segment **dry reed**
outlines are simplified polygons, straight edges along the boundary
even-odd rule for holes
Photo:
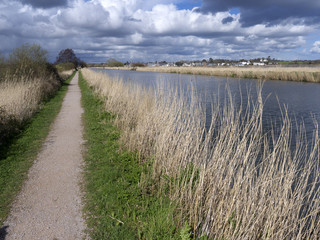
[[[54,93],[60,87],[60,83],[57,78],[53,75],[48,74],[47,76],[33,78],[30,76],[25,76],[17,78],[16,76],[7,76],[4,80],[0,82],[0,131],[1,135],[0,140],[0,145],[6,137],[10,135],[20,127],[28,120],[32,117],[35,112],[39,109],[41,101],[47,98]]]
[[[319,140],[317,123],[312,143],[306,141],[303,128],[298,129],[295,149],[291,147],[292,130],[291,121],[284,110],[281,128],[276,135],[273,131],[267,134],[263,134],[262,125],[263,102],[260,89],[258,93],[258,101],[254,103],[249,99],[246,108],[236,107],[230,94],[222,107],[219,103],[213,104],[211,124],[209,130],[204,127],[205,113],[195,96],[191,93],[175,92],[165,93],[159,88],[153,92],[137,86],[133,87],[92,70],[84,69],[82,72],[86,80],[105,101],[107,111],[117,114],[116,124],[123,129],[123,140],[128,148],[138,152],[144,160],[153,159],[153,169],[152,176],[163,189],[169,185],[168,193],[173,201],[180,203],[177,218],[177,224],[183,225],[186,219],[192,226],[194,236],[208,236],[214,239],[320,239],[320,203]],[[187,95],[189,102],[185,102],[182,94]]]
[[[73,68],[72,70],[68,70],[60,72],[59,71],[59,76],[64,80],[65,80],[69,77],[71,76],[74,71]]]
[[[278,67],[146,67],[144,68],[139,68],[136,70],[140,71],[159,72],[172,73],[191,74],[200,75],[217,76],[226,77],[245,78],[258,79],[281,80],[288,81],[311,82],[320,82],[320,68],[318,67]]]

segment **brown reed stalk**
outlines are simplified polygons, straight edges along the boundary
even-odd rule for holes
[[[284,108],[281,127],[277,132],[273,130],[264,134],[262,127],[263,103],[261,95],[261,87],[258,93],[258,102],[249,99],[246,108],[235,106],[231,92],[223,104],[213,103],[211,125],[207,130],[204,125],[205,113],[192,91],[188,92],[164,92],[161,87],[153,91],[130,85],[85,68],[82,72],[85,78],[106,103],[106,110],[117,114],[116,123],[123,131],[123,142],[130,150],[137,151],[144,161],[152,161],[152,177],[164,194],[168,194],[173,202],[179,203],[177,211],[177,224],[182,226],[186,220],[193,226],[194,236],[208,236],[214,239],[318,239],[320,235],[320,182],[318,125],[315,123],[314,137],[312,142],[307,141],[303,127],[299,128],[295,138],[296,145],[292,149],[292,122]],[[187,104],[184,98],[187,95],[190,100]]]
[[[0,120],[0,145],[9,136],[16,132],[25,122],[29,120],[40,107],[41,101],[47,98],[51,95],[55,93],[60,86],[60,82],[54,76],[49,74],[41,77],[33,78],[31,72],[30,75],[21,76],[11,75],[7,75],[5,79],[0,82]]]

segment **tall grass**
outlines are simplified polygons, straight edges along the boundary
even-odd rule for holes
[[[48,74],[41,77],[34,78],[27,75],[19,77],[8,75],[4,80],[0,82],[0,144],[10,135],[14,133],[27,121],[28,121],[39,108],[42,101],[55,93],[61,85],[56,76]]]
[[[315,68],[309,67],[151,67],[147,68],[139,68],[136,70],[142,71],[159,72],[174,73],[189,74],[193,74],[215,76],[227,77],[244,78],[261,79],[278,80],[290,81],[307,82],[320,82],[320,71],[319,67]]]
[[[2,59],[0,62],[0,140],[0,146],[5,142],[7,138],[16,133],[33,115],[41,106],[41,102],[52,96],[60,87],[63,80],[59,75],[56,68],[47,61],[47,52],[38,45],[34,44],[33,45],[25,44],[20,47],[13,50],[8,59]],[[63,77],[67,77],[65,73]]]
[[[207,236],[214,239],[318,239],[320,236],[319,145],[318,127],[317,123],[312,143],[307,141],[303,127],[299,128],[295,138],[296,147],[292,149],[292,124],[284,109],[281,128],[277,134],[273,130],[265,135],[262,129],[263,101],[260,89],[256,103],[248,99],[247,108],[236,107],[230,94],[223,104],[213,103],[211,125],[209,129],[205,128],[205,112],[193,94],[173,91],[166,94],[159,88],[153,92],[130,86],[99,73],[84,68],[83,73],[86,80],[105,101],[106,110],[115,113],[117,117],[115,123],[123,129],[122,140],[130,150],[139,153],[141,161],[149,161],[152,165],[151,178],[160,193],[169,195],[172,201],[178,204],[176,222],[181,228],[187,221],[191,227],[193,237]],[[147,176],[142,176],[140,182],[141,188],[149,180]],[[185,102],[181,94],[187,95],[189,102]]]
[[[69,70],[62,71],[60,72],[59,70],[59,75],[64,81],[68,79],[73,73],[74,71],[74,69]]]

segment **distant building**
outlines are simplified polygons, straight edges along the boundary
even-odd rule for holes
[[[195,67],[203,66],[202,65],[202,63],[200,62],[193,62],[191,65]]]
[[[267,64],[264,62],[253,62],[253,65],[256,66],[264,66]]]
[[[249,61],[243,61],[239,63],[239,66],[247,66],[251,64],[251,62]]]

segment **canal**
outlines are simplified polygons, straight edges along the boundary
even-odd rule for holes
[[[130,84],[137,84],[147,88],[154,88],[158,86],[170,88],[183,88],[186,90],[194,89],[202,102],[206,104],[207,114],[207,118],[210,119],[210,112],[213,99],[218,99],[221,104],[228,97],[226,89],[228,88],[234,101],[239,108],[241,103],[244,109],[249,97],[253,103],[257,100],[257,89],[261,85],[259,80],[253,79],[241,79],[196,75],[161,73],[135,71],[103,69],[94,69],[95,71],[102,72],[112,77]],[[262,96],[264,103],[263,119],[265,131],[270,130],[271,125],[280,127],[283,114],[286,109],[292,122],[293,134],[299,125],[304,124],[306,132],[307,139],[311,140],[316,129],[315,123],[320,121],[320,83],[293,82],[272,80],[267,80],[262,82]]]

